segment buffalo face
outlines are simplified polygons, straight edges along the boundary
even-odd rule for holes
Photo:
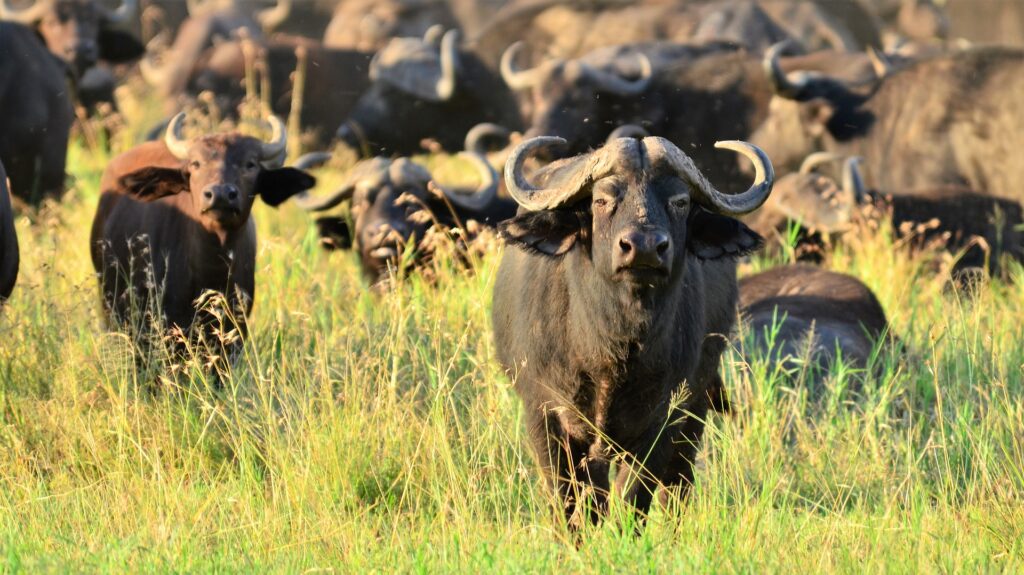
[[[249,219],[254,201],[258,196],[270,205],[277,206],[293,195],[313,187],[315,179],[300,170],[276,167],[283,158],[286,146],[284,127],[280,120],[271,117],[271,125],[274,133],[271,142],[262,142],[254,138],[233,134],[207,136],[192,140],[183,140],[180,135],[185,114],[178,114],[168,127],[165,143],[172,154],[184,162],[180,169],[160,168],[144,168],[121,178],[121,185],[137,198],[148,201],[180,193],[190,193],[192,212],[204,228],[222,238],[244,227]]]
[[[655,293],[679,282],[687,256],[707,259],[744,254],[760,246],[761,238],[733,217],[754,210],[769,196],[773,178],[770,163],[761,151],[743,142],[719,143],[719,147],[736,150],[754,161],[757,173],[754,185],[741,195],[724,195],[714,190],[689,158],[673,145],[662,138],[620,138],[593,153],[557,162],[540,172],[541,188],[529,184],[520,171],[529,151],[565,142],[558,138],[535,138],[520,145],[507,160],[506,177],[509,192],[522,208],[520,215],[498,226],[504,240],[526,251],[552,257],[564,256],[576,247],[590,262],[595,272],[609,284]]]

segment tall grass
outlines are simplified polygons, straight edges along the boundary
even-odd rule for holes
[[[829,266],[858,275],[877,292],[906,351],[881,357],[872,375],[836,368],[819,394],[755,357],[748,362],[731,350],[722,366],[736,414],[710,419],[695,486],[687,503],[655,508],[645,531],[635,538],[615,520],[588,531],[578,544],[552,519],[551,502],[537,478],[524,438],[521,406],[495,361],[488,311],[499,251],[485,257],[474,274],[441,266],[434,284],[412,276],[392,292],[376,297],[364,289],[352,254],[322,252],[307,217],[294,207],[257,208],[260,244],[252,335],[230,375],[217,387],[200,368],[164,374],[161,380],[136,372],[126,337],[103,327],[87,243],[104,156],[76,146],[69,159],[75,185],[63,202],[18,218],[23,261],[19,286],[0,318],[0,564],[5,571],[145,571],[538,572],[688,572],[692,571],[931,572],[1021,571],[1024,563],[1024,273],[1018,265],[1009,271],[1016,281],[993,281],[966,299],[948,288],[949,263],[934,253],[910,254],[885,229],[834,250]],[[773,263],[760,258],[743,268],[748,273]]]

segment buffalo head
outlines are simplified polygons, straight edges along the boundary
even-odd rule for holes
[[[705,260],[744,254],[760,246],[761,238],[732,216],[750,213],[766,201],[775,179],[770,161],[760,149],[741,141],[716,142],[716,147],[736,151],[753,161],[756,173],[754,184],[747,191],[733,195],[718,192],[699,171],[693,161],[671,142],[658,137],[616,139],[595,152],[552,163],[538,173],[539,187],[528,182],[522,172],[524,162],[533,150],[566,143],[562,138],[539,137],[521,143],[508,159],[504,175],[510,195],[521,205],[520,215],[499,225],[499,232],[505,241],[529,252],[550,257],[564,256],[577,247],[600,277],[609,283],[656,290],[678,283],[689,254]]]
[[[348,242],[347,230],[337,218],[327,218],[319,224],[324,237],[340,247],[350,242],[357,248],[364,275],[373,286],[384,286],[391,270],[398,269],[407,250],[414,255],[412,266],[424,262],[432,253],[424,242],[431,227],[463,227],[466,222],[459,221],[459,217],[469,217],[484,210],[495,200],[497,189],[497,175],[484,158],[467,152],[466,157],[476,165],[482,181],[474,193],[468,194],[449,189],[436,182],[425,168],[403,157],[395,160],[378,157],[358,164],[338,191],[320,200],[299,199],[300,205],[309,211],[324,211],[349,200],[354,226],[353,241]]]
[[[371,87],[358,102],[349,119],[338,130],[336,135],[343,142],[356,149],[377,153],[412,152],[406,143],[434,136],[432,128],[445,113],[456,93],[457,79],[460,62],[458,49],[459,35],[456,30],[449,30],[438,42],[436,30],[430,30],[425,38],[396,38],[376,54],[370,65]]]
[[[295,194],[314,186],[315,178],[295,168],[279,168],[286,153],[286,130],[280,119],[270,117],[272,136],[269,143],[235,133],[204,136],[193,140],[184,139],[181,134],[185,116],[179,113],[168,125],[164,142],[169,151],[183,163],[179,169],[147,167],[123,176],[120,181],[122,188],[139,200],[150,201],[180,193],[189,193],[191,197],[191,211],[202,226],[222,238],[244,226],[248,221],[254,201],[258,197],[271,206],[277,206]]]
[[[140,57],[145,49],[133,36],[113,28],[130,20],[137,10],[137,0],[124,0],[117,10],[107,10],[96,0],[36,0],[24,8],[15,8],[10,5],[10,0],[0,0],[0,19],[15,21],[35,28],[52,53],[70,65],[76,74],[82,74],[100,59],[115,63],[126,62]]]
[[[514,90],[530,91],[523,106],[530,128],[527,136],[545,135],[563,137],[571,143],[568,153],[578,153],[586,150],[590,145],[602,141],[610,129],[602,120],[601,106],[614,106],[614,98],[637,98],[648,89],[652,78],[652,64],[646,55],[637,51],[633,60],[612,63],[625,65],[626,73],[621,73],[612,66],[597,66],[586,63],[582,59],[572,60],[553,59],[528,70],[517,69],[515,63],[523,42],[518,42],[507,49],[501,60],[501,71],[506,84]]]

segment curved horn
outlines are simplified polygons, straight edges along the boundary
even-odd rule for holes
[[[15,8],[9,5],[9,0],[0,0],[0,20],[7,20],[25,24],[30,24],[41,19],[52,6],[51,0],[36,0],[29,6],[22,8]]]
[[[134,17],[138,9],[138,0],[123,0],[121,4],[117,9],[106,11],[105,18],[107,22],[114,24],[122,24],[126,23]]]
[[[526,140],[518,145],[507,159],[504,174],[506,186],[511,197],[521,206],[530,211],[537,211],[555,208],[575,200],[580,193],[580,189],[565,190],[558,188],[535,188],[530,184],[522,173],[523,165],[531,153],[538,149],[566,145],[567,141],[563,138],[542,136]]]
[[[498,187],[498,175],[483,155],[463,151],[459,156],[470,160],[476,165],[481,179],[481,183],[473,194],[458,193],[446,188],[434,180],[429,181],[429,185],[442,193],[454,205],[468,211],[481,211],[493,202],[497,195]]]
[[[799,171],[800,175],[806,175],[812,173],[817,167],[826,163],[841,161],[846,157],[832,152],[816,152],[807,156],[801,165]]]
[[[434,24],[425,31],[423,38],[424,43],[432,45],[437,45],[442,40],[444,33],[444,27],[440,24]]]
[[[612,131],[606,140],[606,144],[618,138],[626,138],[643,139],[651,135],[641,126],[634,124],[623,124]]]
[[[265,162],[271,162],[275,160],[281,160],[286,153],[287,149],[287,131],[285,125],[277,116],[271,115],[268,118],[272,133],[270,141],[261,144],[261,159]]]
[[[437,98],[441,101],[449,100],[455,91],[456,83],[456,78],[458,63],[458,46],[459,34],[458,30],[452,29],[445,33],[441,41],[440,52],[441,76],[437,83],[436,88]]]
[[[858,204],[866,203],[868,196],[860,168],[862,158],[854,156],[849,158],[844,165],[842,180],[842,185],[843,191],[853,199]]]
[[[278,0],[273,8],[264,9],[259,11],[256,16],[262,27],[265,31],[271,31],[275,29],[285,22],[291,13],[292,5],[292,0]]]
[[[877,78],[881,79],[893,72],[893,66],[891,60],[884,53],[879,51],[873,46],[869,46],[867,50],[867,55]]]
[[[292,165],[295,168],[302,170],[310,170],[321,166],[329,161],[332,157],[331,153],[321,151],[319,152],[310,152],[299,157]]]
[[[176,114],[169,124],[165,132],[164,142],[169,151],[177,158],[183,160],[187,159],[191,145],[189,141],[183,138],[182,134],[182,130],[186,114],[183,112]]]
[[[514,90],[521,90],[528,89],[540,83],[551,69],[560,63],[559,59],[550,61],[528,70],[518,70],[514,64],[523,46],[523,41],[518,41],[508,47],[502,55],[500,67],[502,77],[508,86]]]
[[[802,78],[798,81],[792,81],[782,69],[779,63],[779,58],[782,52],[788,49],[791,45],[791,41],[787,40],[775,44],[766,52],[762,63],[762,67],[774,94],[788,98],[795,98],[806,86],[806,78]]]
[[[767,199],[774,183],[774,170],[766,154],[759,148],[746,142],[736,140],[715,142],[715,148],[732,150],[750,159],[755,166],[755,176],[753,184],[744,192],[735,195],[723,194],[715,189],[700,172],[692,160],[673,144],[662,138],[648,138],[643,141],[653,164],[659,156],[681,176],[690,182],[696,195],[695,200],[709,209],[725,215],[735,216],[750,213],[762,205]]]
[[[580,62],[581,70],[602,91],[621,96],[634,96],[643,93],[649,86],[653,75],[651,62],[644,53],[636,53],[642,70],[640,76],[634,80],[627,80],[618,74],[601,70]]]
[[[349,200],[353,196],[356,186],[354,180],[351,179],[339,189],[329,196],[321,198],[311,198],[306,190],[293,197],[293,202],[304,210],[316,212],[329,210]]]
[[[507,141],[511,134],[509,130],[500,125],[492,123],[480,123],[467,132],[464,142],[464,150],[481,156],[486,154],[486,150],[483,145],[484,140],[492,138],[495,139],[503,139]]]

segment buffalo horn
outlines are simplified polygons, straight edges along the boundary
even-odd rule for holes
[[[292,0],[278,0],[274,7],[262,10],[257,13],[257,18],[264,30],[269,32],[277,28],[286,21],[291,12],[292,6]]]
[[[456,72],[458,65],[458,46],[459,34],[458,30],[453,29],[445,33],[442,39],[440,49],[440,54],[441,76],[436,85],[436,96],[439,101],[445,101],[451,98],[454,92],[456,84]]]
[[[743,193],[733,195],[723,194],[715,189],[700,172],[692,160],[673,144],[662,138],[648,138],[643,140],[652,163],[660,156],[682,177],[689,180],[695,192],[695,200],[709,209],[722,214],[734,216],[750,213],[762,205],[767,199],[774,183],[774,171],[767,155],[759,148],[749,143],[736,140],[715,142],[715,148],[732,150],[751,160],[755,168],[755,176],[753,184]]]
[[[485,208],[495,199],[498,189],[498,176],[493,168],[484,157],[478,154],[469,152],[463,152],[458,155],[471,161],[476,165],[482,182],[475,192],[471,194],[459,193],[448,189],[431,179],[429,185],[442,192],[449,201],[459,207],[469,211],[479,211]]]
[[[502,76],[507,85],[514,90],[521,90],[528,89],[540,83],[552,68],[560,64],[562,60],[552,60],[528,70],[517,70],[515,62],[523,46],[523,41],[518,41],[508,47],[502,55],[500,66]]]
[[[634,124],[625,124],[616,128],[611,132],[606,140],[606,144],[620,138],[627,138],[642,139],[648,137],[650,134],[641,126]]]
[[[282,160],[287,150],[287,131],[284,123],[277,117],[271,114],[268,118],[272,133],[270,141],[261,144],[261,159],[265,162],[278,162]]]
[[[106,21],[113,24],[124,24],[130,21],[135,15],[138,9],[138,0],[123,0],[119,7],[114,10],[108,10],[105,15]]]
[[[24,24],[30,24],[41,19],[46,12],[52,7],[52,1],[48,0],[36,0],[30,5],[23,8],[15,8],[9,5],[9,0],[0,0],[0,19],[18,22]]]
[[[847,159],[844,168],[842,178],[842,185],[844,192],[858,204],[864,203],[867,199],[867,195],[860,167],[862,158],[854,156]]]
[[[763,68],[773,92],[777,95],[789,98],[795,98],[806,86],[806,77],[796,81],[790,79],[780,66],[779,59],[781,53],[790,47],[791,42],[789,40],[773,44],[765,54],[762,64]]]
[[[582,195],[582,189],[542,188],[535,188],[527,180],[522,172],[524,163],[531,153],[538,149],[566,145],[566,140],[558,137],[542,136],[523,141],[512,152],[507,161],[504,175],[509,194],[519,205],[531,211],[537,211],[555,208],[570,203]]]
[[[482,143],[488,139],[498,139],[507,140],[510,136],[510,131],[502,126],[492,123],[480,123],[467,132],[464,142],[464,151],[482,155],[487,152]]]
[[[182,130],[186,116],[183,111],[172,118],[165,132],[164,142],[169,151],[177,158],[183,160],[187,159],[191,145],[189,141],[184,138],[182,134]]]
[[[652,66],[648,57],[642,53],[636,53],[642,70],[640,76],[634,80],[628,80],[613,72],[607,72],[579,62],[582,72],[587,77],[602,91],[620,96],[635,96],[645,91],[649,85],[652,77]]]
[[[807,156],[800,166],[799,173],[805,175],[812,173],[817,167],[827,163],[835,162],[843,160],[845,156],[831,152],[816,152]]]

